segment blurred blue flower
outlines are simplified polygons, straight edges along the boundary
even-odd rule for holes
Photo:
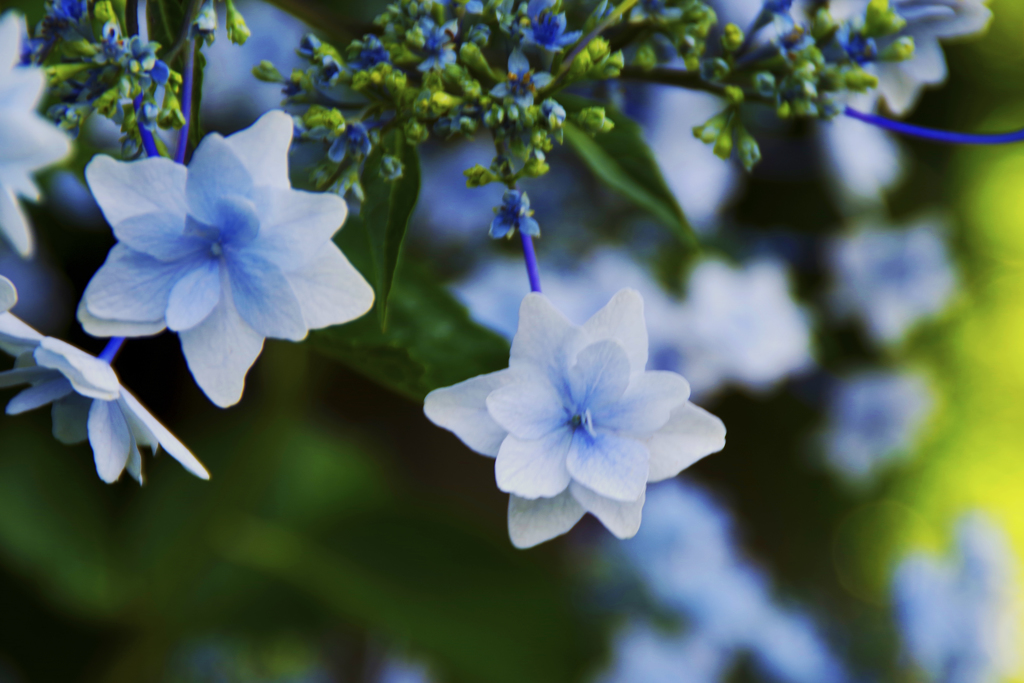
[[[98,474],[103,481],[113,484],[126,469],[133,478],[142,483],[141,449],[149,447],[155,456],[160,446],[194,475],[207,480],[210,476],[201,463],[122,386],[109,364],[58,339],[43,336],[11,314],[0,312],[0,349],[19,359],[14,369],[0,373],[0,388],[30,384],[7,404],[7,415],[17,415],[52,404],[53,435],[61,443],[74,444],[88,440],[92,448]],[[0,303],[10,303],[13,288],[8,281],[0,277]]]
[[[533,236],[540,236],[540,229],[538,223],[532,216],[529,198],[525,192],[518,190],[507,190],[502,197],[502,206],[495,208],[496,215],[490,226],[489,233],[492,238],[497,239],[505,237],[511,237],[515,230],[519,230],[525,234]]]
[[[553,11],[556,0],[530,0],[527,7],[527,16],[530,23],[521,29],[521,34],[524,42],[528,44],[534,44],[545,50],[552,51],[558,51],[578,41],[582,36],[582,31],[574,31],[566,32],[567,19],[564,12],[557,13]]]
[[[78,314],[85,330],[95,336],[146,336],[167,328],[179,333],[185,358],[198,384],[214,403],[225,408],[241,399],[245,376],[261,351],[265,337],[302,340],[309,330],[345,322],[363,315],[373,304],[373,291],[330,239],[346,219],[347,208],[342,198],[330,193],[309,193],[292,189],[288,177],[288,154],[293,132],[293,119],[279,110],[264,115],[252,126],[227,138],[212,133],[202,140],[187,168],[160,157],[124,163],[105,156],[96,156],[85,169],[87,182],[119,241],[87,287]]]
[[[493,96],[502,98],[509,97],[522,108],[533,106],[536,90],[549,84],[552,79],[551,74],[546,72],[533,72],[527,59],[521,50],[517,48],[512,51],[508,61],[508,80],[495,85],[489,93]]]
[[[218,19],[213,0],[204,0],[199,10],[189,29],[189,36],[190,40],[194,40],[198,38],[203,40],[212,41],[213,37],[218,25]]]
[[[666,22],[677,21],[683,16],[683,10],[679,7],[669,6],[665,0],[641,0],[633,9],[631,13],[631,19],[637,21],[645,19],[658,19]]]
[[[852,28],[851,24],[845,24],[836,32],[836,38],[849,57],[861,65],[875,61],[878,56],[878,48],[876,42],[873,38],[867,38]]]
[[[957,526],[955,557],[945,560],[921,553],[912,554],[902,561],[895,574],[893,592],[898,621],[906,650],[915,663],[936,683],[994,683],[1015,674],[1018,653],[1020,605],[1015,586],[1016,567],[1008,540],[1002,531],[984,513],[975,512],[963,515]]]
[[[31,177],[35,172],[66,157],[71,152],[71,143],[67,136],[51,123],[38,115],[35,110],[45,90],[45,75],[41,68],[33,66],[20,66],[20,40],[25,30],[22,17],[11,10],[0,16],[0,131],[4,132],[0,140],[0,234],[25,258],[34,251],[33,236],[28,218],[19,204],[19,196],[34,201],[39,201],[40,193]]]
[[[332,144],[328,151],[328,158],[335,163],[342,163],[346,158],[356,161],[363,159],[370,151],[372,147],[366,126],[360,122],[355,121],[347,123],[344,131]]]
[[[637,536],[620,547],[659,603],[680,615],[687,624],[683,636],[677,639],[679,653],[691,643],[698,643],[705,651],[700,661],[706,669],[697,669],[697,680],[722,680],[719,674],[736,655],[745,652],[753,656],[754,662],[775,680],[791,683],[825,683],[846,681],[845,671],[806,615],[780,608],[772,599],[766,577],[739,556],[729,515],[698,486],[677,479],[649,489],[644,524]],[[674,680],[690,680],[684,675]]]
[[[482,24],[474,24],[469,30],[467,34],[466,40],[481,47],[486,47],[490,41],[491,31],[489,25],[480,23]]]
[[[427,71],[431,69],[443,70],[447,65],[456,63],[456,57],[454,40],[458,31],[458,20],[452,20],[440,26],[430,18],[424,18],[420,20],[419,25],[425,37],[425,41],[422,50],[426,57],[417,67],[419,71]]]
[[[828,410],[829,422],[824,444],[828,462],[839,473],[852,480],[859,481],[867,479],[878,469],[909,452],[922,425],[929,415],[933,405],[933,397],[926,382],[918,376],[904,373],[868,372],[841,381],[833,391]]]
[[[647,483],[672,477],[701,458],[724,447],[725,427],[717,418],[688,402],[688,384],[679,374],[647,370],[648,343],[641,296],[633,290],[623,290],[581,327],[570,322],[540,293],[527,294],[520,309],[519,328],[513,340],[509,368],[429,393],[423,410],[432,422],[455,433],[470,449],[495,458],[497,487],[511,494],[508,517],[510,538],[517,547],[529,547],[568,532],[587,511],[593,514],[618,538],[631,537],[639,527]]]
[[[616,636],[614,644],[614,660],[611,668],[597,679],[598,683],[704,683],[720,683],[726,679],[732,659],[729,653],[712,641],[693,633],[665,633],[648,624],[639,622],[631,624]]]
[[[378,37],[374,35],[370,34],[363,38],[363,46],[360,50],[356,59],[348,62],[350,69],[354,71],[369,70],[378,64],[389,63],[391,59],[390,54]]]
[[[833,303],[839,315],[856,315],[864,322],[871,337],[879,342],[897,342],[919,321],[939,313],[946,307],[956,288],[956,274],[942,235],[943,230],[937,221],[926,219],[904,229],[865,227],[832,242],[828,256],[834,273],[835,287]]]

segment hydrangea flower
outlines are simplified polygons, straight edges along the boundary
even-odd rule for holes
[[[282,111],[271,111],[248,128],[226,138],[211,133],[199,144],[187,168],[160,157],[125,163],[106,156],[95,156],[86,169],[87,182],[119,241],[87,287],[79,308],[79,320],[93,336],[145,336],[168,328],[178,333],[188,365],[199,386],[215,404],[224,407],[235,404],[243,394],[245,374],[259,355],[266,337],[301,341],[309,330],[347,322],[363,315],[373,304],[373,290],[330,239],[346,219],[347,205],[337,194],[308,193],[290,188],[287,156],[293,133],[293,120]]]
[[[528,25],[521,28],[521,33],[524,43],[536,45],[545,50],[552,51],[558,51],[577,42],[582,36],[582,31],[566,31],[567,20],[564,12],[557,13],[552,10],[557,0],[530,0],[527,7]]]
[[[691,273],[679,330],[684,349],[681,372],[689,378],[696,394],[709,392],[725,384],[735,383],[755,391],[766,391],[788,376],[804,371],[813,365],[811,326],[808,316],[791,296],[787,270],[781,263],[770,260],[758,260],[738,269],[718,260],[707,260],[697,265]]]
[[[529,198],[525,192],[518,190],[507,190],[503,196],[501,207],[494,208],[496,215],[490,226],[489,233],[492,238],[497,239],[511,236],[516,230],[535,237],[540,235],[539,225],[532,215]]]
[[[471,449],[494,458],[497,487],[511,494],[508,515],[509,533],[514,545],[524,549],[568,532],[587,511],[597,517],[611,532],[622,539],[634,535],[639,527],[647,484],[669,478],[705,456],[724,448],[725,426],[717,418],[687,401],[689,388],[685,378],[672,372],[646,371],[648,343],[641,296],[629,289],[620,291],[608,304],[581,327],[570,322],[540,293],[527,294],[520,309],[519,328],[512,344],[509,368],[431,392],[425,400],[425,413],[434,423],[455,433]]]
[[[863,227],[848,235],[834,240],[828,254],[835,277],[834,308],[841,315],[855,315],[863,320],[871,337],[880,342],[894,342],[900,340],[918,321],[941,312],[945,308],[956,289],[956,275],[938,222],[926,218],[904,229],[884,229],[873,227]]]
[[[871,62],[867,68],[879,77],[878,94],[885,100],[888,110],[899,116],[907,114],[916,104],[924,88],[944,82],[948,73],[940,41],[972,36],[986,30],[992,15],[991,10],[986,7],[983,0],[892,0],[892,8],[908,22],[898,35],[914,38],[915,52],[912,59],[900,62]],[[869,0],[841,0],[830,4],[830,9],[836,21],[843,21],[865,13]]]
[[[458,20],[452,20],[440,26],[430,18],[423,18],[419,24],[426,40],[421,51],[427,56],[417,67],[419,71],[428,71],[432,69],[444,69],[447,65],[455,63],[457,58],[454,47],[454,40],[458,30]]]
[[[531,107],[534,102],[534,96],[538,90],[548,85],[552,79],[551,73],[541,72],[534,73],[526,57],[520,49],[516,48],[512,52],[508,61],[508,80],[495,85],[490,92],[491,96],[503,98],[510,97],[518,105],[523,108]]]
[[[20,66],[20,41],[25,31],[22,17],[10,11],[0,16],[0,233],[22,256],[29,257],[35,248],[29,220],[19,204],[18,196],[37,202],[41,194],[30,176],[36,171],[61,160],[69,154],[71,147],[68,137],[50,122],[38,115],[35,110],[43,95],[45,87],[45,76],[42,68],[31,66]]]
[[[209,474],[195,456],[143,407],[141,403],[122,385],[108,363],[55,338],[43,336],[10,313],[1,313],[0,318],[0,349],[17,358],[15,369],[0,373],[0,389],[26,384],[32,385],[18,394],[7,405],[6,414],[16,415],[52,404],[53,434],[58,441],[69,445],[89,441],[93,451],[97,471],[103,482],[114,483],[126,469],[133,478],[142,483],[141,449],[149,448],[154,456],[161,447],[195,476],[209,480]],[[0,277],[0,298],[12,303],[13,287]]]
[[[1016,565],[1007,537],[984,513],[974,512],[963,516],[957,526],[955,558],[944,560],[922,553],[912,554],[902,561],[895,574],[893,592],[898,621],[907,652],[932,680],[942,683],[973,683],[1002,680],[1015,674],[1018,655],[1020,604],[1015,585]]]
[[[848,478],[857,481],[865,480],[879,467],[908,452],[923,423],[930,413],[933,403],[932,395],[923,379],[915,375],[880,372],[868,372],[841,381],[833,391],[828,410],[829,424],[824,439],[827,460],[833,468]]]
[[[756,665],[772,679],[789,683],[841,683],[847,675],[807,615],[777,606],[765,576],[739,555],[729,514],[704,491],[690,482],[675,480],[650,488],[644,525],[635,538],[614,549],[624,554],[659,604],[682,618],[686,624],[685,636],[676,639],[680,654],[697,643],[706,651],[696,661],[696,680],[704,680],[702,673],[714,673],[744,652],[751,654]],[[677,676],[674,680],[690,680],[689,676]],[[650,680],[642,677],[631,680]]]
[[[18,299],[16,290],[13,284],[6,278],[0,275],[0,315],[5,314],[14,307]]]

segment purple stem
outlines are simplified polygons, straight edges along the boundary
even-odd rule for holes
[[[109,340],[103,351],[99,354],[98,358],[109,365],[113,362],[125,341],[125,337],[114,337]]]
[[[524,258],[532,292],[541,293],[541,287],[539,271],[532,237],[524,232],[520,231],[520,235],[523,246]]]
[[[191,40],[186,46],[185,62],[183,74],[181,107],[184,114],[185,122],[179,133],[175,157],[175,161],[180,164],[184,164],[187,146],[192,106],[194,48]]]
[[[138,125],[140,135],[144,149],[149,157],[154,157],[159,156],[159,152],[152,134],[148,129],[141,125]],[[143,96],[141,93],[133,102],[136,114],[141,107]]]
[[[108,342],[106,346],[98,357],[109,365],[116,357],[125,341],[125,337],[113,337]],[[152,133],[147,129],[140,125],[139,130],[145,151],[149,157],[159,157],[160,155],[155,143]],[[141,106],[142,100],[141,93],[134,101],[134,107],[137,113]]]
[[[892,120],[876,115],[864,113],[847,107],[844,112],[847,116],[890,131],[939,143],[967,145],[995,145],[1019,142],[1024,142],[1024,130],[1000,134],[976,134],[958,133],[923,127]]]

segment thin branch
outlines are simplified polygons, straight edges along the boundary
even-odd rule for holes
[[[635,66],[626,66],[621,69],[620,79],[668,85],[689,89],[709,92],[724,97],[726,84],[711,83],[701,78],[699,73],[661,67],[650,69],[645,69]],[[774,104],[773,100],[744,89],[745,101],[767,104]]]
[[[169,65],[175,60],[178,54],[185,46],[189,41],[189,32],[199,6],[199,0],[189,0],[189,4],[184,15],[184,19],[177,38],[174,43],[161,58]]]
[[[614,24],[629,10],[639,2],[639,0],[625,0],[604,20],[598,23],[593,30],[580,40],[563,63],[553,81],[545,90],[549,91],[567,74],[575,59],[589,44],[593,40]]]

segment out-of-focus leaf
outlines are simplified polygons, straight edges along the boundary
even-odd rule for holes
[[[579,679],[591,648],[587,628],[574,614],[565,586],[510,550],[504,551],[463,530],[416,509],[358,519],[332,534],[330,547],[311,543],[280,525],[254,519],[244,522],[222,539],[224,553],[234,561],[264,571],[303,591],[345,621],[378,632],[428,654],[448,680],[482,683],[565,683]]]
[[[197,42],[194,48],[193,86],[190,125],[188,136],[190,147],[194,150],[198,145],[204,134],[200,113],[206,58]]]
[[[457,383],[471,377],[508,367],[509,344],[497,334],[473,322],[465,308],[420,264],[405,260],[397,270],[386,331],[382,331],[378,323],[368,317],[344,325],[313,332],[311,338],[316,348],[384,386],[415,400],[420,400],[432,389]],[[351,216],[336,241],[355,266],[367,276],[372,267],[362,235],[361,217]]]
[[[145,6],[145,19],[148,25],[148,35],[150,40],[158,42],[162,47],[167,48],[174,44],[178,37],[188,5],[188,0],[151,0]],[[140,2],[140,12],[143,12]]]
[[[101,497],[104,487],[87,467],[73,467],[67,459],[81,456],[84,449],[68,449],[53,442],[48,433],[36,434],[12,425],[9,418],[0,432],[0,555],[5,565],[30,578],[55,605],[83,616],[93,617],[109,615],[123,600],[123,586],[115,575],[110,536]]]
[[[626,115],[603,103],[576,96],[560,94],[558,100],[570,114],[591,106],[604,106],[607,116],[615,125],[613,130],[592,137],[568,121],[565,124],[565,138],[583,161],[599,179],[637,205],[648,211],[671,230],[686,245],[696,244],[693,231],[681,207],[664,179],[654,155],[645,141],[641,127]]]
[[[402,247],[410,220],[417,201],[420,189],[420,164],[416,147],[406,142],[401,130],[390,135],[386,143],[375,148],[366,161],[361,179],[365,197],[361,210],[362,222],[368,237],[374,266],[373,282],[376,294],[376,306],[381,327],[386,328],[387,308]],[[381,176],[381,165],[386,147],[391,149],[403,165],[403,175],[390,183]]]

